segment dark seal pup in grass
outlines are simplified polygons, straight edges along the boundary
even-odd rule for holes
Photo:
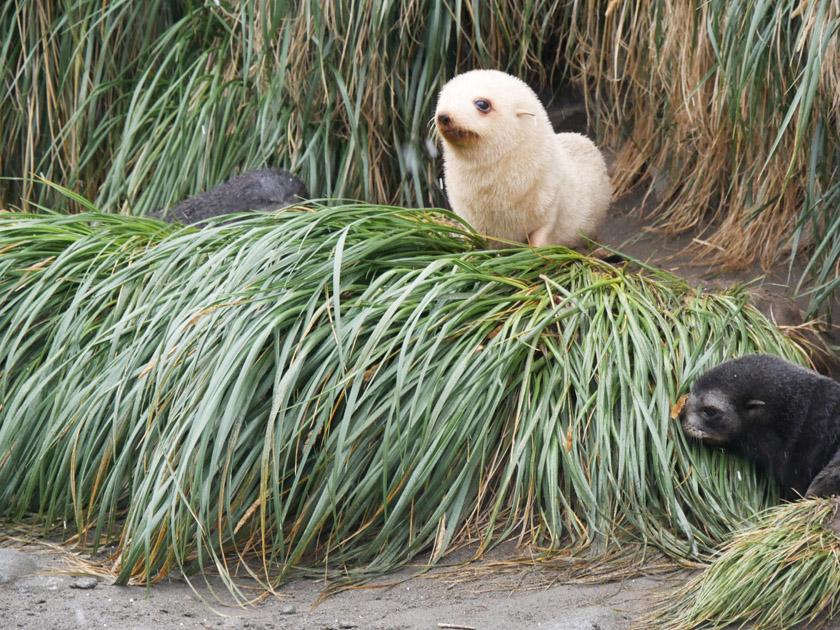
[[[791,499],[801,496],[826,496],[840,493],[840,383],[775,356],[765,355],[751,355],[727,361],[706,372],[696,380],[680,414],[682,428],[687,435],[700,440],[707,445],[728,448],[756,462],[777,480]]]
[[[199,195],[189,198],[166,210],[147,214],[146,216],[172,222],[179,222],[187,225],[225,214],[247,211],[267,211],[274,210],[297,203],[308,198],[308,191],[301,180],[287,171],[280,169],[268,168],[245,172]]]

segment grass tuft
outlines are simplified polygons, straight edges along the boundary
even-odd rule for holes
[[[652,215],[661,229],[672,233],[700,229],[701,235],[694,252],[720,267],[739,268],[755,262],[770,266],[782,253],[806,251],[811,263],[806,275],[819,286],[812,295],[809,317],[821,306],[830,308],[830,295],[837,285],[838,238],[840,119],[836,114],[840,99],[840,67],[837,56],[840,6],[831,0],[794,0],[744,3],[722,0],[668,4],[653,0],[635,3],[611,3],[604,13],[598,3],[578,3],[567,54],[578,82],[585,87],[609,145],[616,148],[614,184],[619,195],[645,182],[657,202]]]
[[[670,630],[688,630],[694,628],[723,628],[735,624],[752,628],[789,628],[801,623],[810,623],[834,616],[840,604],[840,542],[839,503],[837,498],[814,498],[773,507],[760,516],[751,526],[736,534],[709,567],[666,603],[666,613],[650,619],[652,626]]]

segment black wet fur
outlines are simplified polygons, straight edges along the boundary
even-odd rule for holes
[[[777,357],[768,355],[751,355],[724,362],[700,376],[693,385],[691,395],[684,406],[681,418],[684,430],[688,422],[688,415],[692,413],[694,426],[704,426],[732,440],[723,446],[735,451],[756,462],[775,478],[784,489],[788,498],[811,495],[824,496],[840,493],[840,383],[807,369]],[[710,420],[704,419],[702,405],[696,405],[703,392],[721,391],[735,407],[737,429],[731,429],[723,417]]]
[[[274,210],[308,199],[308,191],[301,180],[284,169],[268,168],[245,172],[199,195],[189,198],[166,210],[146,214],[146,216],[172,222],[191,224],[217,216],[244,211],[267,211]]]

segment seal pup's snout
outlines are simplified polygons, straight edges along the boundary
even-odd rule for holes
[[[435,116],[435,121],[439,132],[444,139],[453,144],[462,144],[466,141],[478,139],[478,134],[471,129],[462,126],[462,123],[447,111],[438,111]]]

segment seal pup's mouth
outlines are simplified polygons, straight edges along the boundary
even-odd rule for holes
[[[449,127],[444,129],[439,129],[442,136],[449,142],[456,143],[463,141],[477,140],[479,138],[478,134],[470,130],[456,127]]]
[[[684,432],[688,437],[702,442],[707,445],[722,447],[730,445],[733,440],[727,436],[717,433],[706,428],[695,424],[689,418],[681,418],[681,425]]]

